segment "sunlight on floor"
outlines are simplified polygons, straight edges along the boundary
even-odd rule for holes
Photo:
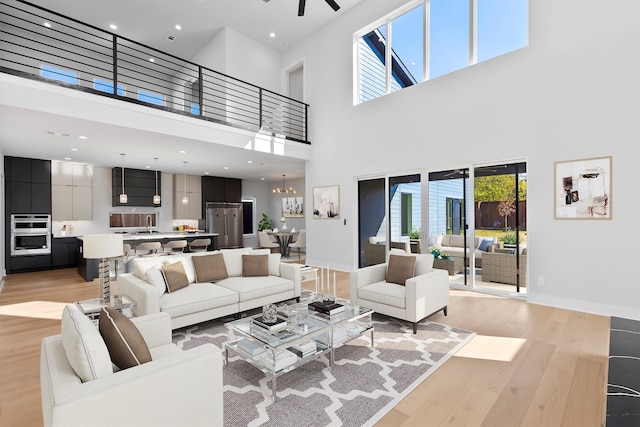
[[[64,307],[71,304],[58,302],[42,301],[32,301],[28,302],[0,306],[0,315],[35,318],[40,319],[60,320]]]
[[[512,361],[525,343],[526,339],[522,338],[496,337],[492,336],[476,335],[473,339],[454,355],[454,357],[460,357],[478,359],[483,359],[501,361]]]

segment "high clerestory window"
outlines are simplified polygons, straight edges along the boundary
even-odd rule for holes
[[[354,36],[357,81],[355,85],[354,103],[358,104],[404,88],[469,66],[524,47],[528,45],[528,0],[414,0],[358,32]]]

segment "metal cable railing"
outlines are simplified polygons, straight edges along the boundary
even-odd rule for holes
[[[97,94],[235,127],[301,142],[308,143],[307,124],[308,105],[298,101],[168,54],[21,0],[0,0],[0,71],[7,73]]]

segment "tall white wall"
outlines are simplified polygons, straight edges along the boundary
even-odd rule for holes
[[[347,11],[343,16],[285,54],[284,65],[305,58],[306,100],[312,107],[310,127],[313,155],[306,168],[307,194],[314,186],[340,185],[341,220],[308,220],[308,263],[352,270],[356,265],[357,241],[356,178],[391,173],[431,171],[483,162],[517,159],[527,160],[528,194],[529,301],[603,314],[640,318],[640,298],[639,197],[627,197],[638,194],[640,66],[639,3],[631,0],[604,2],[592,0],[530,0],[530,44],[526,48],[360,105],[352,106],[353,33],[405,2],[398,0],[370,0]],[[609,156],[613,156],[612,220],[601,221],[555,220],[553,200],[554,161]]]

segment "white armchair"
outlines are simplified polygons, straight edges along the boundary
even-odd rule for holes
[[[207,344],[183,351],[171,342],[171,317],[163,312],[131,319],[140,331],[150,349],[152,361],[86,382],[82,382],[68,361],[61,335],[45,337],[42,341],[40,376],[43,417],[45,426],[172,426],[182,425],[223,426],[222,363],[221,352],[212,344]]]
[[[412,322],[414,335],[417,331],[417,323],[442,309],[446,317],[449,298],[449,286],[447,273],[445,270],[433,269],[433,254],[408,254],[403,256],[416,256],[414,276],[406,280],[405,285],[386,282],[388,263],[384,263],[362,268],[351,273],[350,284],[350,298],[353,303],[371,308],[378,313]]]

